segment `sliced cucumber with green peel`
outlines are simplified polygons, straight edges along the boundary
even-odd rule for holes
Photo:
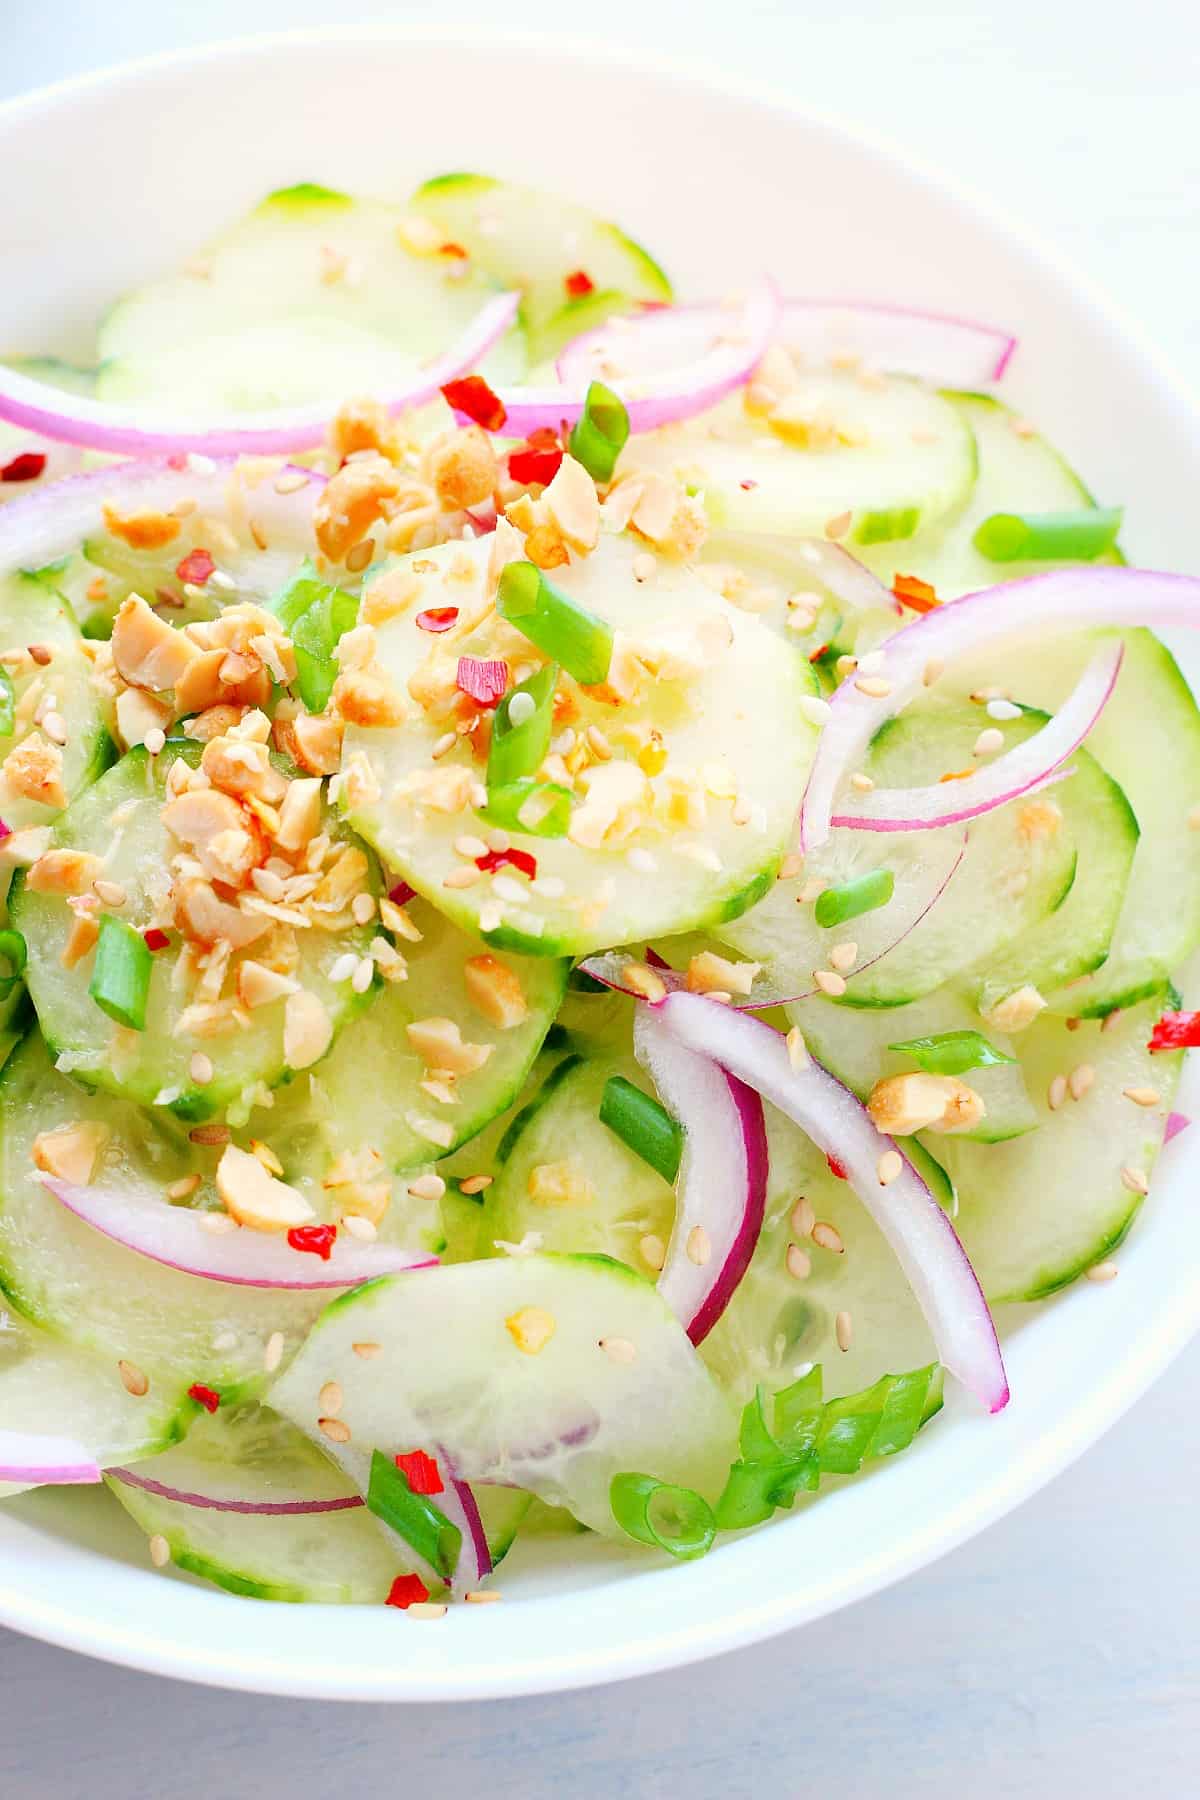
[[[702,497],[713,530],[801,537],[826,535],[826,526],[837,519],[836,534],[857,545],[911,539],[965,506],[976,478],[976,445],[968,420],[936,392],[916,382],[892,376],[866,386],[857,374],[834,369],[802,373],[787,405],[793,425],[749,414],[740,390],[694,421],[631,438],[618,463],[618,475],[651,468],[681,481]]]
[[[744,911],[767,888],[785,848],[811,758],[816,729],[803,719],[800,702],[816,685],[804,659],[779,656],[777,640],[767,629],[717,598],[689,568],[660,558],[653,583],[639,584],[632,571],[640,547],[628,538],[603,535],[594,553],[554,572],[554,584],[575,602],[633,640],[678,633],[697,645],[705,631],[728,647],[709,648],[692,679],[662,680],[619,709],[581,687],[572,729],[628,734],[660,732],[670,761],[666,772],[643,781],[633,755],[622,750],[604,769],[627,771],[632,797],[611,809],[615,828],[598,848],[586,848],[569,837],[526,837],[521,840],[537,858],[538,885],[515,881],[508,866],[465,888],[456,841],[479,822],[456,795],[450,812],[441,787],[469,776],[482,792],[485,768],[463,744],[435,762],[433,752],[444,732],[445,718],[416,712],[394,729],[347,728],[342,768],[367,766],[379,795],[348,808],[351,822],[409,882],[458,923],[499,947],[546,955],[581,955],[612,944],[717,924]],[[420,603],[377,629],[380,662],[402,694],[415,676],[437,680],[461,655],[520,654],[516,633],[487,606],[487,539],[477,545],[444,545],[414,559],[423,582]],[[684,826],[666,816],[676,772],[710,787],[699,799],[703,819]],[[416,622],[442,604],[457,608],[463,627],[438,638]],[[735,824],[733,794],[750,816]],[[647,851],[651,863],[628,858],[634,849]],[[727,797],[715,797],[711,784],[724,785]]]
[[[621,1536],[609,1506],[609,1483],[618,1472],[637,1471],[717,1497],[734,1452],[737,1418],[673,1316],[648,1281],[606,1257],[534,1254],[422,1271],[420,1284],[404,1276],[368,1284],[328,1307],[303,1350],[271,1392],[271,1404],[311,1436],[317,1433],[320,1389],[332,1378],[341,1384],[348,1443],[330,1446],[360,1489],[365,1488],[372,1449],[393,1453],[433,1441],[461,1480],[514,1483],[569,1511],[580,1521],[611,1537]],[[365,1363],[352,1348],[362,1340],[380,1344],[380,1353]]]
[[[523,294],[522,317],[534,363],[553,356],[574,337],[601,324],[612,312],[626,310],[635,301],[668,302],[674,297],[668,278],[650,254],[615,225],[604,221],[584,207],[541,190],[470,173],[451,173],[427,181],[412,195],[411,210],[432,221],[451,239],[467,250],[474,264],[504,287],[518,287]],[[574,297],[567,285],[568,276],[584,275],[592,288]]]
[[[57,786],[69,802],[90,785],[107,765],[114,752],[105,721],[104,711],[76,622],[64,600],[35,575],[16,573],[0,578],[0,650],[19,652],[35,645],[39,658],[49,651],[49,661],[27,661],[11,675],[15,719],[9,733],[0,736],[0,815],[10,830],[50,823],[63,804],[53,792],[44,799],[35,797],[23,774],[10,778],[3,765],[12,752],[29,740],[55,750],[33,718],[37,711],[58,713],[66,740],[61,746]]]
[[[192,997],[174,976],[182,945],[177,937],[153,956],[144,1030],[117,1028],[88,992],[96,963],[94,950],[69,969],[60,960],[75,916],[62,896],[33,891],[18,874],[11,895],[12,917],[29,947],[28,982],[41,1027],[59,1065],[77,1081],[168,1110],[187,1120],[205,1119],[239,1104],[248,1107],[262,1083],[270,1087],[287,1078],[283,999],[247,1012],[248,1025],[204,1039],[180,1023]],[[171,886],[170,860],[177,847],[162,822],[166,777],[174,756],[171,746],[155,759],[142,749],[133,750],[73,804],[54,826],[54,845],[93,853],[104,859],[103,877],[123,889],[126,897],[116,916],[139,933],[153,924]],[[315,926],[297,933],[300,948],[296,979],[321,1001],[335,1030],[369,1005],[373,990],[358,995],[348,980],[331,980],[332,966],[345,954],[366,955],[375,927],[370,923],[332,932]],[[202,1085],[195,1081],[190,1062],[198,1050],[211,1056],[213,1078]],[[325,826],[351,847],[351,834],[331,815]],[[194,757],[199,746],[178,753]]]
[[[1016,1038],[1024,1076],[1039,1119],[1039,1130],[1009,1144],[982,1146],[943,1137],[938,1145],[961,1196],[957,1230],[990,1301],[1035,1300],[1059,1290],[1109,1254],[1126,1236],[1142,1203],[1141,1180],[1149,1176],[1159,1149],[1182,1058],[1180,1052],[1150,1053],[1145,1045],[1165,1002],[1161,992],[1102,1026],[1089,1020],[1071,1032],[1063,1020],[1045,1013]],[[1082,1068],[1092,1072],[1079,1100],[1070,1089],[1051,1107],[1051,1083]],[[1157,1091],[1159,1100],[1148,1108],[1129,1099],[1126,1089]]]

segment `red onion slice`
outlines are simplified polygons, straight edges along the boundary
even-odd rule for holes
[[[934,1336],[940,1361],[994,1413],[1008,1403],[1009,1390],[995,1328],[977,1278],[947,1215],[894,1141],[879,1132],[859,1100],[814,1060],[799,1070],[793,1068],[785,1040],[767,1024],[698,996],[675,992],[656,1008],[662,1023],[686,1047],[716,1060],[790,1117],[824,1154],[835,1157],[894,1251]],[[900,1154],[900,1172],[884,1185],[880,1179],[880,1159],[891,1151]]]
[[[485,1530],[473,1492],[468,1484],[450,1475],[444,1452],[438,1451],[437,1461],[446,1478],[443,1491],[431,1497],[434,1505],[460,1530],[462,1541],[459,1557],[449,1584],[452,1596],[459,1599],[466,1593],[480,1586],[493,1572],[493,1565]]]
[[[330,1513],[364,1507],[365,1502],[359,1494],[310,1500],[282,1501],[254,1501],[207,1494],[179,1488],[155,1479],[133,1468],[121,1466],[108,1469],[107,1474],[129,1485],[177,1503],[201,1509],[255,1516],[293,1516]]]
[[[865,796],[852,812],[833,813],[832,824],[836,827],[879,832],[906,832],[962,823],[1043,787],[1057,775],[1063,763],[1091,732],[1112,694],[1122,663],[1125,646],[1118,641],[1098,651],[1069,697],[1041,730],[973,774],[956,781],[906,789],[877,789]]]
[[[740,310],[708,309],[717,316],[702,333],[681,336],[670,366],[625,378],[603,377],[619,394],[627,408],[631,433],[643,432],[702,413],[749,379],[776,331],[780,302],[774,285],[764,278]],[[588,386],[597,374],[584,371],[557,386],[500,388],[497,392],[507,414],[501,430],[504,437],[522,438],[543,427],[555,430],[578,419],[583,410]],[[684,312],[689,309],[663,309],[663,316]],[[638,320],[632,329],[639,330],[644,320]]]
[[[1164,1145],[1171,1141],[1190,1126],[1191,1120],[1189,1116],[1177,1111],[1172,1111],[1168,1114],[1164,1134]]]
[[[139,1255],[198,1278],[251,1287],[294,1290],[341,1289],[380,1276],[436,1265],[438,1258],[385,1244],[365,1243],[339,1235],[327,1260],[291,1248],[284,1237],[241,1229],[214,1232],[205,1226],[206,1214],[166,1204],[148,1195],[79,1186],[42,1174],[43,1185],[77,1217],[107,1237]]]
[[[852,675],[833,694],[830,714],[821,731],[800,814],[800,844],[807,851],[824,842],[831,826],[835,797],[843,779],[858,765],[877,730],[921,691],[929,664],[949,665],[957,655],[983,652],[993,645],[1023,638],[1044,639],[1056,631],[1094,627],[1200,627],[1200,578],[1116,566],[1067,568],[1011,582],[948,602],[907,625],[879,647],[873,672],[887,689],[883,694],[863,694]]]
[[[333,416],[327,403],[228,416],[222,421],[208,421],[148,408],[120,406],[64,392],[0,365],[0,418],[54,440],[137,457],[188,450],[210,455],[283,453],[314,448],[322,444]],[[416,373],[402,388],[381,393],[378,398],[393,415],[435,399],[442,386],[475,366],[514,322],[520,301],[518,293],[505,293],[487,302],[459,338],[440,356]]]
[[[695,1344],[699,1344],[722,1316],[749,1264],[761,1231],[766,1197],[768,1150],[760,1096],[706,1054],[685,1046],[663,1021],[657,1009],[641,1007],[634,1018],[634,1047],[637,1058],[653,1079],[663,1105],[684,1126],[684,1147],[677,1183],[677,1210],[664,1266],[656,1287]]]
[[[101,1480],[101,1470],[89,1451],[75,1439],[40,1433],[30,1433],[0,1429],[0,1483],[15,1483],[29,1486],[95,1484]]]

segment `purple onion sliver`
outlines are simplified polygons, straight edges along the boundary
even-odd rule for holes
[[[1192,1121],[1189,1116],[1177,1111],[1172,1111],[1168,1114],[1164,1134],[1164,1145],[1169,1143],[1182,1132],[1188,1128]]]
[[[283,1517],[325,1514],[361,1508],[366,1504],[360,1495],[330,1497],[322,1500],[272,1501],[254,1501],[223,1498],[180,1489],[141,1474],[129,1467],[115,1467],[108,1470],[108,1474],[126,1484],[174,1502],[199,1509],[219,1511],[249,1516],[274,1516]]]
[[[54,1435],[0,1429],[0,1482],[33,1485],[94,1485],[102,1479],[101,1471],[95,1459],[85,1446],[73,1439]]]

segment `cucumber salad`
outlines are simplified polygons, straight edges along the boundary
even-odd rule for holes
[[[954,1382],[993,1414],[1011,1401],[997,1329],[1079,1277],[1110,1282],[1162,1145],[1188,1122],[1170,1109],[1183,1052],[1200,1034],[1173,983],[1200,938],[1200,713],[1158,629],[1200,625],[1200,582],[1125,565],[1118,526],[1004,390],[1014,343],[1002,330],[870,300],[827,303],[752,279],[736,294],[678,302],[659,263],[620,230],[569,201],[477,175],[436,177],[400,205],[294,186],[103,316],[90,368],[23,353],[0,372],[0,1491],[100,1482],[148,1536],[149,1555],[251,1597],[386,1604],[419,1619],[500,1596],[489,1578],[514,1541],[587,1530],[648,1558],[697,1559],[778,1512],[834,1504],[841,1480],[910,1448]]]

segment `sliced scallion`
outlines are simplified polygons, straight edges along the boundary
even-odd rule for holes
[[[498,828],[546,838],[565,837],[569,827],[573,801],[571,790],[557,783],[539,781],[527,775],[489,790],[486,805],[481,809],[481,816]]]
[[[1123,508],[1112,508],[1091,508],[1039,514],[997,513],[985,518],[974,533],[973,544],[983,555],[993,562],[1072,560],[1092,560],[1113,547],[1122,524]]]
[[[640,1542],[665,1551],[679,1560],[690,1560],[704,1555],[712,1545],[717,1527],[712,1510],[701,1496],[692,1490],[663,1483],[650,1476],[634,1473],[622,1473],[613,1477],[610,1488],[610,1506],[616,1522],[626,1533]]]
[[[963,1029],[889,1044],[890,1049],[911,1058],[921,1068],[930,1073],[953,1076],[960,1075],[974,1068],[1013,1063],[1015,1058],[998,1050],[983,1034],[971,1029]]]
[[[548,752],[553,726],[553,699],[559,671],[556,664],[549,663],[512,689],[497,706],[493,719],[487,774],[487,787],[489,798],[534,775]]]
[[[501,574],[496,603],[498,612],[548,656],[553,658],[582,685],[593,685],[604,681],[609,673],[614,636],[608,623],[578,604],[548,580],[532,562],[515,562],[507,564]]]
[[[882,907],[890,901],[894,892],[894,872],[881,867],[843,884],[825,889],[817,898],[814,907],[814,916],[818,927],[831,928]]]
[[[448,1579],[454,1572],[462,1547],[462,1532],[427,1496],[414,1493],[407,1477],[392,1459],[376,1449],[372,1453],[367,1498],[367,1507],[395,1532],[436,1571]]]
[[[103,1012],[119,1024],[138,1031],[144,1030],[153,962],[153,956],[141,932],[109,914],[100,916],[93,974],[89,985],[89,996]]]
[[[322,712],[328,701],[338,674],[334,652],[341,637],[357,624],[359,602],[356,596],[320,580],[311,562],[307,560],[270,605],[292,638],[297,670],[296,691],[309,713]]]
[[[571,432],[569,442],[570,453],[597,482],[606,482],[610,480],[620,453],[629,437],[629,417],[624,404],[612,390],[599,381],[593,381],[588,388],[583,412]]]
[[[678,1124],[655,1099],[622,1076],[613,1076],[606,1082],[599,1110],[599,1119],[645,1162],[671,1184],[676,1180],[683,1146],[683,1135]]]

